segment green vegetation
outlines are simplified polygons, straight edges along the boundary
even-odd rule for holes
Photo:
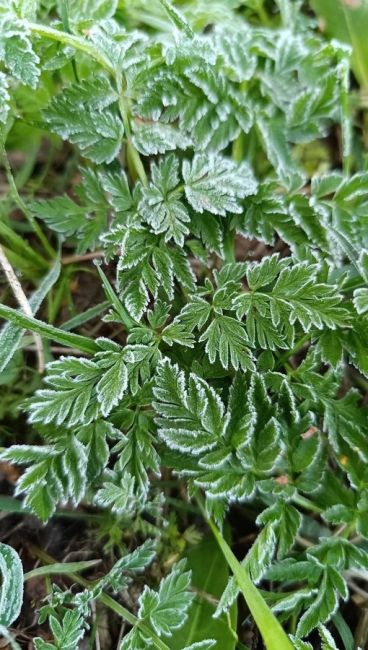
[[[367,0],[177,0],[0,0],[0,145],[2,161],[0,224],[0,371],[0,463],[3,517],[0,523],[0,632],[11,648],[29,647],[30,639],[36,650],[108,649],[158,650],[351,650],[368,647],[364,613],[368,567],[368,241]]]

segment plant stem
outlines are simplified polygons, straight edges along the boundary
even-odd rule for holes
[[[134,327],[138,325],[138,323],[132,319],[116,294],[107,277],[101,268],[99,264],[96,264],[97,269],[105,291],[105,294],[109,301],[111,305],[119,316],[122,322],[128,331]]]
[[[28,27],[33,33],[62,43],[70,46],[86,54],[97,62],[115,78],[119,94],[119,107],[127,139],[127,143],[128,155],[135,169],[138,176],[143,184],[147,186],[147,176],[139,154],[133,145],[132,140],[132,133],[130,125],[130,109],[123,88],[122,77],[116,71],[114,67],[105,56],[100,53],[95,47],[84,38],[79,37],[66,32],[32,22],[28,22]]]
[[[226,263],[236,263],[235,251],[234,232],[229,229],[227,229],[224,236],[224,243],[223,247],[224,251],[224,258]]]
[[[279,357],[277,367],[278,367],[284,364],[289,358],[295,354],[304,347],[305,343],[306,343],[312,338],[312,334],[308,331],[296,344],[291,350],[289,350],[284,354]]]
[[[297,494],[292,497],[293,502],[299,505],[299,506],[317,514],[323,513],[323,509],[316,505],[310,500],[302,496],[302,495]]]
[[[85,39],[51,27],[31,22],[27,22],[28,28],[35,34],[70,46],[86,54],[97,62],[111,74],[115,74],[114,68],[105,56],[101,54],[98,50]]]

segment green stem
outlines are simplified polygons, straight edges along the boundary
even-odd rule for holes
[[[60,8],[60,12],[64,31],[68,33],[71,33],[69,21],[69,0],[62,0]],[[74,77],[76,82],[79,83],[79,78],[75,59],[74,57],[71,61],[72,68]]]
[[[292,644],[276,617],[275,617],[260,593],[251,580],[247,571],[239,562],[228,545],[212,520],[208,517],[201,499],[197,498],[198,503],[208,524],[210,527],[231,570],[246,601],[247,605],[262,636],[265,646],[269,650],[293,650]]]
[[[51,27],[31,22],[27,22],[28,28],[36,35],[68,45],[86,54],[97,62],[111,74],[115,76],[115,71],[113,67],[106,57],[97,50],[92,44],[88,43],[86,39],[55,29]]]
[[[277,367],[279,367],[284,364],[287,360],[299,351],[312,337],[312,336],[311,332],[308,332],[301,338],[291,350],[289,350],[284,354],[279,357]]]
[[[351,172],[352,158],[352,127],[351,112],[349,104],[349,87],[350,73],[349,64],[340,64],[341,72],[340,84],[341,112],[341,135],[342,147],[343,169],[345,176],[349,176]]]
[[[239,163],[243,161],[244,157],[244,153],[245,135],[243,131],[241,131],[239,135],[234,141],[232,147],[232,159]]]
[[[319,514],[323,512],[323,510],[308,499],[298,494],[297,494],[292,497],[292,499],[296,504],[305,509],[315,513]]]
[[[227,229],[224,236],[224,242],[223,246],[224,252],[224,258],[226,263],[236,263],[235,250],[235,240],[233,231]]]
[[[147,176],[139,154],[132,142],[132,135],[129,116],[130,111],[127,99],[123,91],[122,77],[117,74],[115,69],[108,59],[91,44],[86,39],[73,35],[69,33],[46,26],[29,22],[28,27],[34,34],[57,41],[70,46],[86,54],[97,62],[116,79],[119,95],[119,108],[127,138],[128,155],[133,164],[138,176],[143,184],[147,186]]]
[[[262,25],[266,26],[270,26],[270,20],[267,13],[264,8],[264,0],[259,0],[255,9],[258,14],[259,17],[262,24]]]
[[[38,333],[46,338],[53,340],[63,345],[75,348],[87,354],[93,354],[100,350],[99,346],[95,341],[80,335],[64,331],[30,316],[28,316],[21,312],[5,305],[0,305],[0,317],[6,320],[14,323],[24,329],[28,329],[34,332]]]

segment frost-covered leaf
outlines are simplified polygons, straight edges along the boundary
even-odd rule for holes
[[[244,163],[238,166],[231,160],[218,156],[208,156],[204,154],[196,154],[191,163],[187,160],[183,162],[182,172],[185,183],[185,193],[188,201],[195,210],[201,213],[205,210],[218,215],[225,216],[227,212],[237,213],[242,211],[240,199],[255,193],[257,185],[250,168]]]
[[[225,368],[232,366],[236,371],[239,367],[244,370],[253,368],[252,356],[248,346],[249,342],[246,332],[242,325],[235,319],[229,316],[218,315],[210,324],[199,340],[206,342],[206,349],[210,362],[213,363],[218,355],[222,366]]]
[[[188,610],[195,595],[189,591],[190,581],[190,572],[185,570],[185,560],[181,560],[174,567],[169,575],[161,581],[159,589],[157,592],[146,586],[139,600],[140,605],[137,618],[150,624],[158,636],[171,636],[172,632],[184,623],[188,615]]]
[[[335,329],[349,324],[349,313],[341,304],[342,297],[338,292],[336,286],[318,282],[316,266],[303,262],[289,266],[289,259],[279,259],[278,254],[264,258],[260,264],[254,263],[250,264],[247,271],[247,278],[251,291],[243,292],[234,301],[238,317],[247,314],[246,324],[248,335],[253,344],[257,339],[262,348],[286,347],[292,343],[295,330],[295,323],[299,322],[305,332],[316,326],[321,331],[324,327]]]
[[[21,82],[34,88],[36,87],[40,76],[39,58],[33,49],[30,37],[30,32],[27,25],[24,21],[17,18],[16,14],[12,12],[11,2],[8,7],[9,13],[0,11],[0,58],[13,76]]]
[[[107,481],[103,484],[102,488],[97,491],[94,500],[95,504],[103,508],[107,509],[111,512],[118,515],[120,514],[134,512],[136,505],[134,490],[134,478],[125,472],[124,477],[116,477],[116,481]]]
[[[70,22],[74,23],[104,20],[110,18],[114,15],[118,4],[117,0],[82,0],[81,2],[75,3],[70,3],[68,6],[68,17]],[[60,5],[63,0],[58,0]]]
[[[164,360],[158,367],[154,392],[156,401],[155,408],[159,416],[157,420],[160,436],[170,448],[197,454],[205,450],[209,450],[216,445],[216,440],[221,434],[223,427],[224,406],[214,390],[204,381],[192,373],[189,379],[187,387],[184,373],[176,366],[171,364],[168,360]]]
[[[97,163],[110,162],[116,157],[121,147],[124,130],[123,125],[116,111],[110,107],[116,100],[116,95],[104,77],[98,78],[94,81],[87,81],[80,84],[75,84],[66,89],[62,94],[56,96],[44,112],[44,118],[51,131],[56,132],[63,140],[68,140],[80,148],[84,156]]]
[[[61,620],[52,615],[49,619],[50,628],[53,635],[53,641],[50,643],[44,641],[41,637],[36,637],[34,640],[36,650],[74,650],[78,647],[79,643],[83,638],[85,633],[85,623],[78,609],[73,610],[66,610]]]
[[[118,265],[118,289],[128,311],[135,320],[140,320],[149,303],[150,294],[156,299],[160,290],[169,300],[173,300],[175,280],[190,290],[194,289],[194,275],[185,252],[177,247],[168,246],[163,240],[147,230],[140,227],[131,227],[121,234],[121,255]]]
[[[57,361],[50,363],[45,381],[47,388],[40,389],[29,407],[29,418],[30,422],[54,423],[58,425],[65,423],[70,427],[80,424],[88,424],[98,418],[99,414],[106,415],[116,406],[127,389],[128,381],[128,371],[123,355],[118,346],[113,346],[95,354],[94,360],[72,357],[62,357]]]
[[[282,183],[290,190],[299,188],[303,183],[303,175],[298,169],[291,156],[285,137],[285,127],[282,121],[272,120],[268,120],[259,116],[257,122],[260,134],[264,144],[268,158],[275,170]]]
[[[22,564],[18,555],[14,549],[6,544],[0,543],[0,568],[2,580],[0,595],[0,626],[9,627],[19,616],[23,601],[23,571]]]
[[[139,204],[139,210],[145,220],[149,223],[156,234],[165,233],[165,242],[172,238],[179,246],[183,246],[185,236],[189,234],[188,223],[190,219],[186,206],[182,201],[182,192],[179,187],[179,161],[173,156],[169,156],[157,165],[153,164],[151,168],[151,172],[152,182],[149,187],[142,190],[142,198]]]
[[[140,546],[130,553],[120,558],[106,576],[102,580],[103,586],[111,586],[115,592],[126,587],[132,580],[130,573],[141,573],[152,561],[156,554],[155,541],[148,539]]]
[[[359,315],[367,312],[368,310],[368,288],[362,288],[360,289],[356,289],[354,292],[354,297],[353,299],[354,305]]]
[[[0,72],[0,122],[4,124],[6,123],[7,118],[9,110],[9,103],[10,99],[8,77],[2,72]]]
[[[133,142],[137,150],[144,155],[147,156],[160,153],[160,154],[177,149],[187,149],[191,144],[191,140],[176,127],[170,125],[159,123],[151,123],[153,124],[136,125],[134,129]]]

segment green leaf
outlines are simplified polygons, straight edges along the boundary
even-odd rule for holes
[[[40,69],[38,65],[40,61],[39,57],[34,51],[29,37],[30,33],[26,22],[18,19],[10,4],[9,9],[9,13],[0,13],[0,26],[1,30],[0,45],[0,60],[4,61],[5,65],[13,76],[32,88],[36,88],[39,79]]]
[[[175,280],[188,289],[193,290],[195,286],[195,277],[188,260],[187,256],[184,251],[176,247],[168,246],[156,236],[141,227],[130,227],[121,237],[122,254],[118,264],[118,289],[128,312],[136,321],[140,320],[149,303],[150,294],[157,299],[159,290],[164,293],[169,300],[173,300]]]
[[[336,611],[338,604],[339,595],[346,599],[348,594],[345,582],[333,566],[325,568],[318,595],[312,604],[303,615],[300,619],[297,628],[297,636],[303,637],[320,624],[326,622]]]
[[[196,154],[191,162],[184,160],[182,171],[185,184],[185,193],[188,201],[195,210],[201,213],[205,210],[218,215],[225,216],[227,212],[238,213],[242,211],[240,199],[255,193],[257,185],[250,168],[246,163],[239,165],[230,160],[220,156]]]
[[[157,635],[171,636],[174,630],[182,626],[188,616],[188,610],[194,598],[194,594],[188,590],[190,583],[191,571],[184,571],[186,564],[185,560],[181,560],[174,567],[169,575],[161,581],[158,593],[146,586],[139,600],[140,605],[138,615],[139,619],[150,623]]]
[[[58,620],[55,616],[51,615],[49,619],[50,628],[53,635],[53,643],[47,643],[42,639],[38,637],[34,639],[34,642],[36,650],[75,650],[79,643],[83,639],[85,632],[85,628],[83,618],[77,608],[74,610],[68,610],[65,612],[61,621]]]
[[[298,189],[303,184],[304,180],[303,174],[299,171],[291,156],[288,146],[283,135],[285,131],[285,126],[281,120],[274,119],[270,120],[260,116],[257,119],[257,123],[260,134],[265,147],[268,159],[273,166],[277,175],[281,181],[288,190]]]
[[[113,407],[117,405],[126,391],[128,383],[128,373],[125,359],[121,349],[116,344],[99,339],[100,349],[91,360],[73,357],[62,357],[57,361],[48,364],[48,373],[45,379],[47,388],[39,390],[36,395],[36,399],[29,404],[30,422],[43,422],[47,424],[54,422],[58,425],[65,423],[70,427],[80,424],[88,424],[99,417],[108,415]]]
[[[37,515],[44,523],[50,518],[59,502],[66,503],[69,499],[76,505],[80,502],[85,493],[87,482],[87,452],[85,446],[72,434],[64,434],[52,438],[54,444],[47,444],[43,446],[14,445],[1,453],[2,458],[21,465],[30,465],[17,481],[16,494],[25,494],[24,505]]]
[[[118,4],[117,0],[84,0],[82,4],[76,3],[68,3],[68,18],[71,23],[78,23],[84,21],[88,21],[86,22],[104,20],[110,18],[114,15]],[[65,0],[58,0],[60,6]]]
[[[368,288],[362,288],[360,289],[356,289],[354,292],[353,302],[356,310],[357,310],[358,314],[362,314],[368,312]]]
[[[0,569],[2,577],[2,581],[0,593],[0,626],[9,627],[19,616],[23,601],[23,571],[22,564],[18,555],[13,548],[1,542],[0,547]]]
[[[159,0],[159,1],[165,9],[176,27],[183,31],[190,38],[194,36],[194,35],[189,25],[181,13],[167,0]]]
[[[101,560],[90,560],[88,561],[57,563],[39,567],[28,572],[24,576],[24,580],[28,580],[34,577],[50,575],[67,575],[73,573],[77,573],[95,566],[101,562]]]
[[[120,515],[124,513],[133,513],[136,507],[136,501],[134,493],[134,478],[127,473],[125,473],[123,478],[117,478],[116,482],[106,481],[101,488],[96,493],[94,500],[95,504],[110,511],[115,514]]]
[[[115,111],[106,108],[114,102],[115,98],[104,78],[98,79],[94,82],[85,82],[81,85],[74,85],[65,90],[62,94],[55,97],[44,112],[45,120],[51,131],[57,133],[62,139],[67,140],[78,146],[86,157],[97,163],[110,162],[117,156],[120,150],[124,131],[122,122]],[[79,102],[84,100],[83,111],[79,109]]]
[[[174,126],[157,122],[149,125],[136,125],[134,128],[133,142],[136,149],[145,156],[155,155],[159,153],[162,154],[168,151],[178,149],[187,149],[191,144],[191,139]]]
[[[214,363],[218,355],[221,365],[226,369],[231,365],[236,371],[239,367],[244,370],[253,368],[252,356],[248,346],[249,342],[246,332],[242,325],[235,319],[229,316],[221,315],[215,317],[206,330],[201,336],[199,341],[206,341],[206,349],[210,362]]]
[[[301,524],[301,516],[295,507],[281,500],[263,511],[262,514],[258,517],[257,522],[263,524],[263,525],[272,523],[277,535],[278,548],[277,555],[278,559],[284,557],[293,545],[297,534]]]
[[[187,385],[184,372],[179,370],[178,365],[172,365],[166,358],[158,367],[154,391],[155,401],[154,406],[159,416],[157,420],[159,435],[170,448],[198,455],[202,450],[209,450],[216,445],[216,439],[222,434],[224,409],[223,403],[213,389],[203,380],[194,374],[190,375]]]
[[[105,577],[101,581],[104,587],[111,586],[115,592],[126,587],[131,581],[130,573],[141,573],[152,561],[156,555],[155,542],[149,539],[136,549],[119,559]]]
[[[7,119],[10,106],[9,105],[10,98],[9,89],[9,85],[7,77],[3,72],[0,72],[0,121],[2,124],[6,124]]]
[[[182,192],[179,187],[179,163],[178,159],[173,156],[168,156],[157,165],[153,164],[151,167],[151,172],[152,182],[148,188],[143,188],[142,193],[142,198],[139,204],[139,210],[146,222],[151,226],[154,233],[157,234],[165,233],[165,242],[173,238],[179,246],[183,246],[185,236],[189,234],[189,230],[187,225],[190,219],[187,209],[181,200],[182,196]]]

